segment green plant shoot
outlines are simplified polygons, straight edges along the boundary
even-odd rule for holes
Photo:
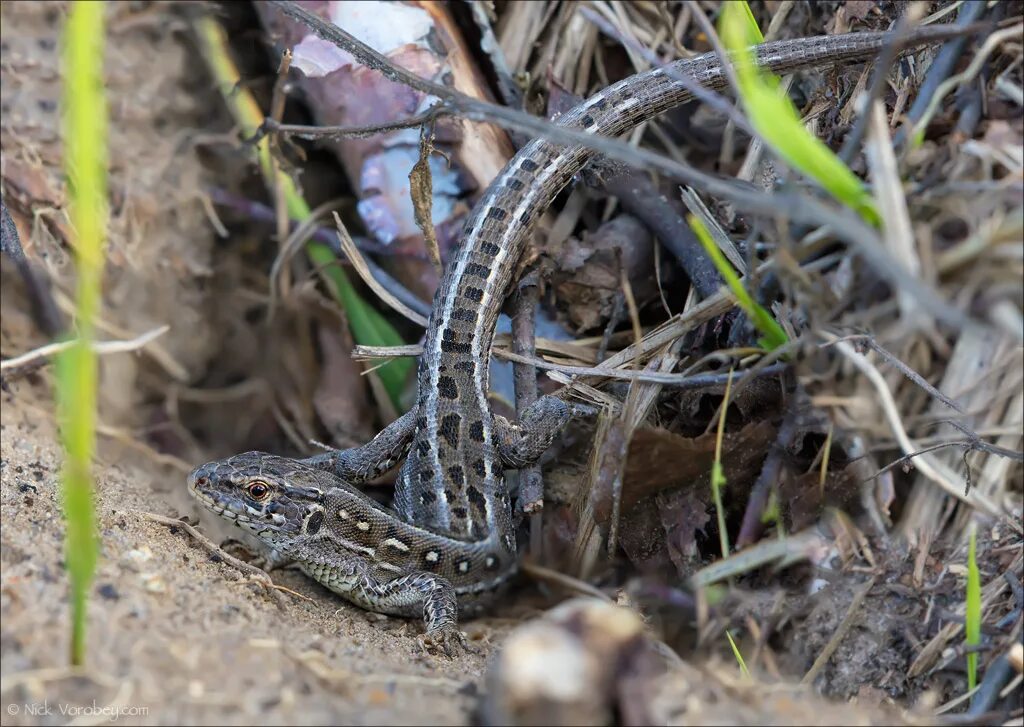
[[[739,666],[741,672],[743,676],[749,676],[749,671],[745,663],[745,661],[739,649],[732,636],[730,631],[726,630],[726,635],[735,658]]]
[[[98,538],[95,521],[91,467],[95,445],[95,415],[97,396],[97,362],[93,349],[94,321],[100,305],[104,255],[104,239],[107,220],[107,113],[102,71],[104,41],[104,2],[90,0],[70,4],[63,39],[63,132],[65,171],[67,176],[70,217],[75,238],[77,282],[75,320],[77,340],[56,359],[58,418],[65,455],[62,473],[62,498],[66,523],[66,565],[70,581],[71,633],[70,658],[72,665],[84,664],[87,601],[98,557]]]
[[[731,55],[737,78],[739,95],[752,125],[773,150],[793,168],[813,179],[839,201],[857,212],[870,224],[878,226],[880,219],[870,194],[860,179],[822,142],[806,130],[797,111],[788,98],[779,93],[778,78],[758,68],[750,48],[761,41],[761,32],[754,33],[751,28],[752,16],[746,2],[738,3],[724,3],[719,29],[723,42]]]
[[[770,313],[754,301],[737,274],[713,240],[710,234],[700,219],[691,214],[688,218],[688,222],[718,271],[722,276],[738,303],[762,335],[757,343],[767,350],[772,350],[789,342],[786,333]]]
[[[969,647],[978,647],[981,643],[981,594],[980,577],[976,554],[976,526],[972,521],[969,533],[965,613],[965,644]],[[967,654],[967,666],[968,690],[974,690],[977,684],[978,653],[970,650]]]
[[[713,497],[720,537],[720,545],[723,558],[727,558],[730,551],[730,546],[725,519],[724,507],[721,493],[727,482],[721,462],[721,447],[724,434],[724,424],[731,391],[732,369],[727,381],[725,394],[721,405],[717,430],[715,454],[710,477]]]

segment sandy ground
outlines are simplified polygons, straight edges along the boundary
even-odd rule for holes
[[[168,724],[331,723],[467,723],[487,657],[506,629],[498,620],[470,622],[466,629],[483,653],[451,660],[414,654],[418,624],[373,616],[347,604],[298,573],[276,572],[273,579],[304,597],[288,595],[285,607],[278,607],[266,590],[198,546],[187,533],[145,520],[145,511],[173,517],[181,512],[153,489],[158,474],[130,464],[102,463],[97,467],[97,509],[103,554],[89,606],[88,667],[79,673],[68,669],[68,589],[62,564],[63,527],[59,503],[60,454],[51,421],[39,412],[18,405],[19,385],[2,397],[2,600],[3,710],[5,724],[67,724],[76,709],[121,710],[126,723]]]

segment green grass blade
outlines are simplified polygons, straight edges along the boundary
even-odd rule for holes
[[[742,0],[739,4],[743,10],[743,19],[745,23],[745,32],[749,38],[751,38],[754,44],[759,44],[764,42],[764,37],[757,23],[749,4],[746,0]]]
[[[785,332],[768,311],[754,301],[737,274],[713,240],[702,221],[693,215],[688,215],[688,221],[718,271],[722,276],[738,303],[762,335],[758,342],[765,350],[772,350],[787,343],[788,338]]]
[[[57,414],[65,453],[62,475],[62,497],[66,523],[66,565],[69,577],[72,627],[70,661],[77,666],[85,662],[86,604],[98,557],[98,535],[95,520],[91,466],[95,445],[95,415],[97,396],[97,361],[92,347],[95,317],[100,306],[104,253],[104,238],[107,221],[107,113],[102,72],[104,37],[104,2],[84,1],[70,4],[63,40],[64,113],[63,117],[64,157],[68,186],[70,216],[75,238],[77,282],[75,323],[78,336],[75,344],[57,357]]]
[[[978,647],[981,643],[981,623],[982,617],[980,575],[977,563],[976,550],[976,527],[973,522],[970,528],[968,553],[965,614],[965,642],[968,647]],[[978,652],[972,651],[967,654],[967,665],[968,691],[973,690],[977,684]]]
[[[731,54],[737,78],[741,100],[752,125],[773,150],[793,168],[814,180],[839,201],[857,212],[870,224],[878,225],[880,219],[870,194],[863,183],[825,144],[808,132],[801,122],[798,112],[788,98],[778,92],[778,79],[757,66],[750,46],[760,42],[760,32],[752,33],[750,26],[750,11],[746,2],[724,4],[719,29],[724,44]]]
[[[717,430],[715,455],[710,476],[712,491],[720,537],[720,546],[723,559],[729,557],[730,545],[726,524],[722,492],[727,482],[721,462],[721,450],[724,433],[724,425],[731,391],[732,375],[732,369],[727,381],[725,394],[721,405]]]
[[[370,346],[399,346],[405,342],[382,314],[359,295],[329,247],[313,239],[306,242],[307,255],[312,263],[328,278],[332,294],[346,311],[353,336],[357,343]],[[245,137],[253,137],[264,120],[264,115],[250,92],[242,85],[239,72],[228,52],[226,33],[213,17],[202,17],[195,22],[206,60],[238,126]],[[269,139],[265,136],[257,145],[258,164],[269,187],[276,182],[284,196],[288,213],[292,220],[301,221],[310,217],[311,210],[296,188],[291,178],[277,172],[271,156]],[[407,358],[390,360],[375,369],[394,404],[401,411],[401,395],[415,362]]]
[[[726,630],[726,635],[735,658],[739,666],[741,673],[745,676],[749,676],[749,672],[742,655],[732,636],[730,631]]]

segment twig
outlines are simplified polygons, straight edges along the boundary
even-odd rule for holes
[[[66,341],[48,344],[25,353],[19,356],[0,361],[0,371],[5,371],[22,367],[33,365],[77,345],[77,338]],[[92,345],[93,352],[100,355],[125,352],[138,350],[171,329],[169,325],[164,325],[145,333],[133,339],[124,341],[109,341],[97,342]]]
[[[736,544],[737,548],[743,548],[756,542],[763,528],[762,516],[767,506],[772,487],[778,482],[784,455],[795,438],[797,415],[795,405],[787,414],[777,434],[776,440],[769,451],[757,480],[751,489]]]
[[[955,402],[940,391],[908,365],[903,362],[893,354],[878,344],[871,335],[855,335],[845,337],[837,340],[852,341],[858,344],[858,348],[865,347],[875,351],[900,371],[904,376],[947,406],[962,414],[964,410]],[[822,344],[822,348],[833,345],[834,341]]]
[[[812,683],[824,668],[852,626],[862,603],[877,581],[877,576],[872,576],[856,593],[843,619],[835,631],[832,637],[815,660],[811,667],[801,680],[801,684],[806,685]]]
[[[906,273],[915,277],[920,277],[922,264],[917,249],[912,222],[896,156],[890,137],[890,129],[883,102],[877,99],[862,114],[867,119],[869,138],[865,150],[865,154],[878,210],[882,221],[882,235],[885,243]],[[929,314],[919,306],[917,301],[905,291],[898,291],[896,297],[902,324],[912,330],[931,327]]]
[[[297,251],[308,239],[313,230],[317,228],[321,217],[341,203],[341,199],[331,199],[319,205],[303,220],[288,233],[289,228],[287,210],[282,213],[275,213],[275,219],[278,229],[279,238],[282,242],[271,266],[269,274],[270,291],[267,312],[267,320],[273,320],[278,299],[281,295],[278,291],[280,286],[278,281],[282,279],[286,264]]]
[[[342,251],[351,263],[354,269],[371,290],[387,305],[413,322],[426,328],[428,318],[412,310],[394,296],[373,277],[361,255],[355,245],[338,213],[334,211],[333,215],[337,230],[338,238]]]
[[[452,115],[457,112],[443,103],[433,105],[423,113],[398,121],[359,127],[343,126],[315,126],[280,123],[272,118],[265,119],[257,134],[249,143],[257,143],[266,133],[272,133],[296,136],[305,139],[321,139],[364,138],[399,130],[418,127],[434,121],[443,116]]]
[[[523,561],[520,566],[522,572],[534,579],[558,585],[572,591],[593,597],[607,603],[612,603],[613,599],[606,594],[590,584],[567,574],[544,567],[528,561]]]
[[[288,602],[280,591],[286,592],[308,601],[313,600],[286,587],[275,585],[265,571],[232,556],[201,534],[191,525],[184,521],[145,511],[136,511],[144,518],[153,522],[173,527],[179,527],[187,533],[200,545],[209,552],[224,560],[227,564],[252,577],[255,581],[266,588],[279,607],[284,607]]]
[[[781,539],[766,539],[747,549],[733,553],[728,557],[717,560],[693,574],[689,579],[689,585],[695,589],[704,587],[751,571],[774,561],[786,563],[803,558],[813,558],[818,551],[827,545],[822,537],[813,531],[808,531]]]
[[[496,357],[515,362],[530,363],[538,368],[578,376],[598,376],[606,378],[665,385],[682,390],[724,385],[728,378],[728,374],[707,374],[693,375],[666,373],[651,371],[640,371],[601,367],[585,367],[555,364],[536,357],[523,356],[510,351],[496,348],[491,351]],[[788,368],[788,364],[781,363],[769,366],[757,373],[762,376],[773,375],[782,372]]]
[[[513,378],[517,414],[521,419],[525,411],[538,399],[538,388],[536,378],[536,368],[528,359],[536,358],[535,335],[535,314],[539,299],[539,276],[537,270],[532,270],[520,280],[511,321],[513,351],[528,360],[513,363]],[[519,498],[524,514],[531,516],[543,510],[543,482],[539,465],[534,464],[519,470],[520,483]],[[540,522],[532,521],[531,526],[531,545],[540,546]],[[532,548],[536,554],[540,554],[536,548]]]
[[[409,290],[369,258],[363,258],[372,276],[395,297],[411,309],[424,316],[429,316],[430,305]],[[243,198],[232,195],[218,188],[208,189],[210,199],[217,205],[230,207],[254,220],[272,222],[276,219],[273,211],[265,205]],[[307,237],[327,245],[343,264],[350,264],[340,246],[336,233],[327,227],[316,226],[308,228]],[[360,251],[384,255],[394,255],[422,259],[422,255],[413,253],[390,250],[379,244],[362,237],[353,237],[354,244]],[[292,222],[292,234],[305,223]]]

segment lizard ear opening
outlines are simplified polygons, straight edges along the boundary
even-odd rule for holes
[[[324,512],[321,510],[316,510],[309,515],[304,524],[304,532],[309,535],[316,534],[322,526],[324,519]]]

